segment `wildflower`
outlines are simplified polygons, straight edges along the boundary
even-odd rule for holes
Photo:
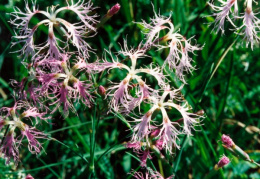
[[[4,139],[3,144],[0,149],[0,152],[4,154],[4,156],[6,159],[6,164],[9,164],[11,157],[14,161],[16,165],[18,164],[19,160],[19,152],[18,148],[21,146],[22,140],[26,135],[26,139],[27,137],[29,151],[33,154],[39,154],[42,149],[42,148],[41,144],[35,139],[42,138],[47,138],[47,134],[46,136],[43,132],[38,131],[35,127],[31,127],[23,122],[22,120],[27,118],[28,119],[34,118],[36,120],[36,124],[38,123],[38,119],[45,120],[49,118],[43,116],[47,113],[40,113],[37,108],[30,106],[28,102],[22,101],[16,101],[13,107],[7,108],[9,107],[2,107],[0,110],[1,114],[0,115],[0,119],[4,119],[5,120],[0,120],[0,128],[1,128],[5,125],[10,125],[10,129]],[[16,133],[16,129],[20,131],[21,135],[20,139],[14,137]]]
[[[228,157],[224,156],[223,156],[215,166],[214,169],[217,170],[223,167],[229,163],[230,163],[230,161]]]
[[[224,33],[224,27],[225,19],[226,19],[235,27],[236,27],[229,16],[230,11],[231,13],[231,9],[234,5],[234,14],[237,14],[238,10],[237,0],[227,0],[227,2],[223,1],[219,1],[221,2],[221,6],[220,7],[216,6],[211,3],[207,3],[213,8],[213,10],[218,12],[214,13],[213,12],[213,16],[216,16],[215,23],[214,29],[215,28],[216,28],[218,33],[220,29],[223,35]]]
[[[10,161],[12,157],[16,165],[18,164],[19,160],[19,151],[16,145],[16,141],[13,135],[13,129],[8,132],[8,133],[5,137],[3,144],[0,149],[0,153],[3,153],[4,154],[4,158],[6,158],[6,164],[7,166],[10,162]]]
[[[21,131],[22,135],[21,141],[25,135],[27,139],[29,144],[28,147],[29,151],[33,154],[39,154],[42,148],[41,144],[35,139],[38,138],[45,138],[46,140],[47,136],[45,134],[39,131],[32,127],[30,127],[27,125],[25,125],[24,128],[25,129]]]
[[[194,51],[200,50],[203,48],[196,45],[191,45],[191,40],[194,38],[192,37],[188,40],[180,34],[178,33],[172,33],[173,30],[172,30],[167,34],[165,39],[169,41],[168,45],[160,48],[170,48],[170,51],[165,61],[164,66],[168,64],[171,70],[175,69],[175,72],[178,78],[185,83],[186,83],[185,78],[184,79],[185,74],[184,72],[188,73],[192,73],[192,71],[196,68],[192,66],[191,62],[193,61],[189,54],[190,53],[194,54]]]
[[[118,59],[114,60],[111,53],[109,53],[112,58],[112,62],[110,62],[105,58],[102,64],[98,62],[97,67],[100,72],[106,69],[110,70],[116,68],[123,69],[127,71],[128,73],[124,79],[120,83],[110,87],[107,90],[107,96],[113,96],[110,104],[111,108],[117,111],[127,112],[127,113],[134,109],[135,107],[140,106],[141,102],[148,98],[153,91],[154,93],[154,89],[150,88],[145,82],[138,74],[141,73],[146,73],[154,77],[157,81],[158,85],[163,86],[165,85],[165,77],[159,67],[141,68],[137,69],[137,60],[146,56],[144,50],[140,49],[140,45],[136,50],[132,48],[128,49],[126,41],[124,41],[124,48],[121,49],[119,53],[125,56],[130,58],[131,62],[131,68],[119,62],[118,63]],[[131,96],[129,93],[129,89],[134,88],[136,96]],[[137,80],[137,84],[130,83],[134,80]],[[138,88],[134,87],[138,86]]]
[[[199,118],[202,116],[189,112],[190,109],[185,101],[183,105],[176,104],[172,100],[180,100],[176,96],[180,89],[172,90],[168,87],[164,89],[162,96],[150,96],[149,99],[153,105],[147,113],[139,119],[134,119],[135,124],[133,127],[134,132],[132,138],[132,142],[142,141],[146,139],[146,143],[147,141],[149,146],[148,135],[151,134],[153,139],[157,133],[156,138],[159,138],[155,144],[155,145],[160,151],[163,147],[168,152],[172,153],[173,147],[180,148],[177,142],[178,138],[178,135],[183,134],[192,135],[191,132],[192,129],[195,129],[195,126],[199,124]],[[179,123],[173,122],[170,120],[166,111],[169,108],[173,108],[177,110],[182,115],[183,119],[183,131],[179,131],[181,130],[177,129],[181,127]],[[155,110],[159,109],[162,112],[162,121],[161,128],[155,129],[160,131],[154,132],[154,128],[151,123],[155,122],[151,117]],[[168,95],[171,97],[175,97],[175,99],[171,98],[167,102],[165,100]]]
[[[156,110],[157,106],[155,106],[149,110],[141,119],[135,119],[135,122],[141,122],[137,124],[133,127],[134,132],[135,132],[132,137],[132,141],[139,141],[141,140],[148,135],[151,131],[151,126],[150,124],[152,115],[155,110]]]
[[[92,16],[88,15],[93,9],[91,2],[84,3],[84,0],[80,0],[76,3],[69,4],[67,0],[67,7],[63,7],[56,9],[57,6],[53,6],[45,11],[39,10],[36,8],[36,4],[32,1],[32,9],[30,8],[27,0],[25,2],[25,11],[27,12],[22,12],[19,8],[15,7],[15,11],[10,14],[14,17],[10,22],[19,30],[18,34],[13,37],[18,41],[11,43],[14,45],[24,43],[23,48],[17,51],[26,58],[31,55],[35,58],[41,52],[47,49],[46,57],[49,56],[56,59],[60,58],[62,50],[64,49],[59,46],[58,41],[63,42],[59,39],[57,39],[54,33],[54,27],[58,29],[58,32],[64,33],[60,35],[66,36],[67,40],[72,42],[74,46],[78,49],[78,52],[84,55],[88,56],[89,51],[91,51],[91,47],[83,39],[86,34],[88,29],[95,31],[95,27],[93,25],[97,23],[96,19],[97,15]],[[48,26],[48,38],[46,42],[41,45],[35,45],[33,39],[36,30],[43,24]],[[80,19],[82,23],[76,23],[72,24],[64,19],[56,17],[58,13],[65,10],[69,10],[75,13]],[[28,25],[35,14],[42,14],[46,18],[38,23],[31,29]]]
[[[151,22],[150,23],[146,23],[143,19],[141,25],[144,26],[145,30],[145,31],[142,32],[146,35],[146,40],[145,47],[149,47],[149,46],[153,45],[157,46],[156,41],[157,40],[159,39],[160,31],[164,29],[168,29],[170,28],[166,25],[172,26],[170,27],[173,28],[173,25],[170,20],[171,16],[169,17],[165,17],[159,14],[160,15],[157,15],[154,9],[154,7],[152,4],[155,16],[154,18],[151,18]]]
[[[253,51],[253,43],[255,39],[257,43],[258,41],[259,43],[260,38],[258,37],[258,33],[260,29],[259,23],[259,19],[257,18],[253,12],[252,7],[252,0],[247,0],[247,5],[244,16],[242,17],[243,19],[243,24],[239,29],[243,28],[244,26],[244,29],[242,33],[245,35],[244,39],[246,39],[246,46],[247,48],[250,42],[251,44],[251,48]]]
[[[151,156],[149,150],[145,150],[140,156],[141,164],[142,167],[146,167],[146,162],[148,158],[151,159],[153,158]]]
[[[92,63],[87,64],[84,59],[80,57],[75,61],[71,68],[69,62],[70,56],[67,54],[62,54],[61,60],[51,59],[46,66],[44,60],[41,61],[41,64],[37,64],[36,69],[36,78],[40,83],[40,84],[37,90],[40,91],[41,95],[48,99],[55,99],[50,105],[56,105],[52,112],[53,114],[62,104],[63,106],[65,116],[67,116],[70,110],[75,113],[76,111],[71,101],[79,102],[80,101],[85,105],[89,107],[91,106],[91,102],[92,98],[90,91],[92,88],[92,83],[87,80],[84,81],[80,80],[80,72],[85,72],[92,73],[95,69],[95,65],[91,64]]]
[[[179,79],[185,83],[186,83],[184,77],[184,72],[191,73],[195,68],[191,65],[192,59],[189,55],[189,53],[195,54],[194,53],[195,51],[200,50],[203,48],[196,45],[191,45],[191,41],[193,37],[187,40],[186,38],[177,32],[174,32],[175,30],[173,23],[170,21],[170,17],[167,18],[162,16],[155,13],[155,17],[149,25],[145,22],[141,23],[144,27],[148,29],[148,33],[144,32],[146,36],[146,41],[144,46],[144,50],[148,48],[152,45],[160,49],[170,48],[170,51],[167,57],[163,66],[163,69],[167,64],[171,70],[175,69],[175,72]],[[167,29],[168,33],[164,36],[160,38],[159,39],[159,34],[162,29]],[[160,41],[166,42],[166,45],[155,44],[155,42],[159,42]]]

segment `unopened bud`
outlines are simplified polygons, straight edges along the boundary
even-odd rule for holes
[[[29,174],[28,174],[25,179],[35,179]]]
[[[98,90],[99,94],[104,96],[105,94],[106,96],[106,90],[102,85],[100,86],[99,86]]]
[[[221,138],[222,143],[228,148],[230,148],[235,145],[232,139],[228,136],[224,134],[223,134]]]
[[[224,156],[223,156],[218,163],[218,164],[215,165],[214,169],[217,170],[223,167],[229,163],[230,163],[230,161],[228,157]]]
[[[156,129],[152,131],[150,137],[151,135],[151,138],[157,137],[159,135],[160,131],[160,129]]]
[[[118,14],[118,10],[119,11],[121,7],[119,3],[118,3],[112,7],[108,12],[107,15],[111,17],[112,16],[116,14],[117,12]]]
[[[205,110],[200,109],[202,110],[197,111],[196,114],[200,116],[203,116],[205,112],[203,111]]]

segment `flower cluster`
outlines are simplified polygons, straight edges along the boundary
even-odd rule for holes
[[[22,63],[27,67],[29,75],[20,82],[13,80],[11,84],[16,88],[19,99],[12,108],[5,107],[0,110],[1,114],[0,119],[0,130],[5,126],[12,126],[6,128],[6,134],[1,143],[1,153],[3,153],[6,159],[7,165],[12,157],[17,165],[19,158],[19,148],[25,136],[28,141],[28,148],[31,153],[39,154],[42,149],[42,144],[37,140],[40,138],[48,138],[45,134],[37,130],[34,126],[38,124],[38,119],[46,120],[45,115],[47,112],[54,113],[62,104],[65,118],[68,115],[70,110],[76,112],[73,103],[81,101],[85,106],[90,107],[92,103],[92,95],[93,83],[90,81],[91,75],[95,70],[95,65],[92,63],[88,63],[89,53],[92,49],[85,39],[89,34],[96,31],[97,15],[92,13],[93,9],[91,1],[86,3],[80,0],[76,3],[67,1],[67,7],[62,7],[57,9],[57,6],[51,6],[45,11],[39,10],[34,0],[31,9],[27,0],[25,0],[25,12],[16,7],[11,14],[12,18],[10,21],[19,32],[14,36],[15,40],[12,45],[23,44],[22,48],[18,50],[27,62]],[[48,38],[46,42],[34,45],[36,30],[42,25],[48,26]],[[71,23],[64,19],[58,17],[61,11],[69,11],[75,13],[81,22]],[[31,28],[30,25],[33,17],[37,15],[38,13],[46,17]],[[35,118],[36,122],[32,127],[22,121],[25,118]],[[68,52],[70,42],[76,47],[77,52]],[[63,39],[59,39],[56,34],[55,29]],[[15,131],[20,130],[20,135]],[[50,110],[52,105],[56,106]],[[110,13],[116,13],[115,10]],[[39,111],[47,111],[43,113]]]
[[[254,13],[253,10],[253,0],[245,0],[246,6],[244,13],[240,16],[239,17],[238,10],[238,1],[236,0],[227,0],[227,2],[223,1],[220,1],[221,5],[217,6],[211,3],[208,3],[212,8],[216,12],[212,15],[216,17],[214,29],[217,29],[217,32],[221,30],[222,34],[224,34],[224,26],[226,18],[230,23],[231,23],[234,28],[240,35],[244,35],[244,39],[246,40],[246,46],[248,47],[249,43],[251,43],[251,48],[253,51],[253,45],[255,40],[258,44],[260,39],[258,35],[260,28],[259,23],[259,19],[255,15],[259,13]],[[233,17],[233,19],[243,19],[242,25],[239,27],[236,26],[230,16],[230,12],[232,13]]]
[[[0,152],[3,153],[6,160],[6,164],[10,163],[12,157],[16,165],[18,164],[19,160],[19,148],[22,144],[22,140],[26,137],[28,142],[28,147],[29,151],[33,154],[39,154],[42,149],[41,143],[37,140],[42,138],[47,139],[47,135],[42,132],[38,130],[34,127],[30,126],[23,122],[25,118],[26,119],[30,119],[34,118],[36,120],[36,124],[38,124],[38,119],[46,121],[47,117],[44,117],[46,113],[40,113],[36,108],[29,105],[29,103],[22,101],[17,101],[14,106],[9,108],[7,107],[2,107],[0,110],[0,130],[5,126],[10,126],[10,129],[7,134],[2,141],[2,145],[0,149]],[[20,131],[20,135],[15,131]]]
[[[31,104],[20,101],[12,108],[3,108],[2,111],[6,111],[8,115],[0,118],[0,129],[7,125],[12,126],[5,138],[1,150],[9,162],[11,157],[18,161],[19,147],[25,135],[28,139],[30,152],[39,154],[43,146],[35,139],[46,138],[46,135],[22,122],[21,119],[33,117],[45,120],[44,113],[40,113],[36,107],[31,107],[32,104],[40,109],[45,109],[49,111],[49,107],[53,106],[50,113],[54,113],[61,105],[66,118],[70,111],[76,113],[73,102],[81,101],[85,106],[90,107],[94,98],[91,94],[95,86],[91,80],[95,80],[92,74],[116,68],[127,72],[120,83],[112,82],[106,91],[103,87],[99,88],[100,93],[111,100],[109,104],[110,111],[115,111],[132,116],[132,124],[133,135],[127,147],[134,149],[139,156],[143,167],[147,167],[146,163],[147,159],[152,157],[151,150],[159,153],[163,150],[172,155],[174,148],[179,149],[178,138],[180,134],[192,135],[192,131],[200,122],[201,115],[192,113],[191,108],[181,94],[182,85],[178,90],[171,87],[169,81],[163,71],[166,66],[175,71],[177,77],[186,85],[185,73],[191,73],[195,68],[192,64],[191,55],[203,48],[192,44],[193,37],[188,39],[176,31],[170,18],[155,14],[150,23],[144,21],[140,23],[148,30],[144,32],[147,40],[136,48],[129,48],[126,39],[118,54],[126,58],[121,62],[118,56],[114,57],[112,53],[108,52],[112,59],[104,58],[103,60],[92,63],[88,62],[92,48],[84,39],[120,10],[120,4],[114,5],[101,20],[99,25],[96,19],[97,15],[89,15],[93,10],[92,4],[80,0],[76,3],[67,3],[66,7],[57,8],[57,6],[50,7],[45,11],[39,10],[34,2],[31,9],[27,1],[25,7],[26,13],[17,8],[11,14],[14,18],[10,21],[19,31],[15,37],[17,41],[12,45],[23,43],[23,48],[19,50],[25,59],[29,59],[27,65],[29,75],[20,82],[12,81],[18,90],[19,98],[25,101],[29,97]],[[169,53],[166,58],[162,68],[154,64],[139,67],[143,60],[150,57],[147,53],[152,47],[158,50],[169,49]],[[35,31],[42,25],[48,26],[48,38],[45,43],[34,45]],[[61,12],[67,10],[74,12],[81,22],[71,23],[57,15]],[[45,18],[32,28],[28,27],[32,17],[41,13]],[[163,178],[158,172],[148,172],[145,178]],[[174,121],[168,113],[173,110],[183,118]],[[155,80],[154,86],[150,85],[142,74],[148,74]],[[160,111],[162,115],[161,124],[157,126],[156,111]],[[77,52],[69,52],[67,47],[70,42],[76,47]],[[144,103],[150,105],[145,114],[141,114],[141,108]],[[21,137],[15,137],[14,132],[16,128],[21,130]],[[132,61],[130,67],[122,62],[128,60]],[[17,109],[25,108],[25,112],[18,114]],[[55,34],[55,29],[64,39],[60,39]],[[167,35],[161,36],[163,30],[167,30]],[[139,115],[133,112],[139,107]],[[143,178],[140,174],[136,173],[135,177]]]
[[[192,54],[197,50],[201,50],[201,47],[191,45],[191,39],[187,39],[175,31],[174,26],[169,17],[168,18],[155,14],[155,18],[152,19],[150,24],[143,21],[141,24],[149,31],[145,31],[146,41],[140,44],[136,49],[128,47],[125,39],[122,49],[117,53],[126,57],[123,61],[131,60],[131,68],[122,63],[110,53],[111,60],[105,59],[101,62],[97,63],[97,70],[102,71],[107,69],[110,70],[116,68],[128,71],[122,82],[116,83],[112,82],[112,85],[107,90],[107,98],[112,97],[110,104],[110,109],[119,112],[127,113],[129,115],[133,114],[136,107],[138,107],[140,112],[141,105],[144,103],[150,104],[150,109],[143,114],[137,115],[141,118],[132,117],[134,125],[132,126],[133,134],[130,142],[125,145],[129,148],[133,148],[140,158],[142,168],[146,166],[146,162],[148,158],[152,159],[151,152],[157,150],[159,153],[164,150],[172,155],[174,148],[180,148],[177,141],[180,134],[193,135],[191,130],[200,124],[200,119],[202,115],[195,114],[191,112],[191,108],[183,98],[180,92],[183,86],[178,89],[173,89],[168,83],[167,76],[162,72],[166,65],[172,70],[174,70],[179,79],[185,83],[184,72],[190,72],[195,68],[191,65],[192,60],[190,56],[190,51]],[[138,62],[149,57],[146,52],[153,47],[160,49],[170,48],[170,51],[165,61],[163,68],[150,66],[150,68],[137,68]],[[139,73],[145,73],[155,78],[157,86],[151,87],[146,82]],[[171,121],[167,111],[175,109],[182,117],[180,121]],[[155,111],[160,111],[162,115],[162,121],[160,125],[154,125],[159,122],[155,117]],[[168,33],[164,36],[160,38],[160,32],[165,29],[168,29]],[[183,121],[183,126],[179,123]]]

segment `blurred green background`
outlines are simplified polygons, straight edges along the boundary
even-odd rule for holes
[[[197,44],[204,45],[203,50],[198,52],[193,57],[196,68],[192,75],[187,75],[188,84],[181,90],[195,112],[203,108],[207,117],[202,121],[203,125],[193,132],[193,136],[187,139],[184,135],[180,137],[181,149],[176,151],[175,156],[168,156],[172,165],[164,168],[166,176],[172,172],[176,173],[174,178],[204,178],[212,169],[222,155],[224,154],[230,157],[232,163],[215,173],[214,178],[260,178],[260,169],[254,165],[234,157],[221,146],[220,138],[223,133],[230,136],[236,144],[246,151],[252,159],[260,163],[260,141],[259,136],[260,120],[260,75],[259,44],[255,45],[253,51],[246,47],[242,37],[238,37],[236,43],[231,47],[237,36],[234,32],[228,30],[230,26],[226,24],[225,35],[216,34],[208,23],[213,22],[215,18],[208,16],[214,12],[206,5],[207,1],[197,0],[132,0],[110,1],[92,0],[94,7],[99,7],[94,11],[102,17],[117,1],[121,6],[120,11],[100,29],[95,37],[87,40],[95,50],[97,57],[92,55],[89,61],[94,61],[104,55],[104,49],[110,49],[113,53],[120,50],[123,39],[127,39],[129,45],[135,47],[144,39],[140,27],[133,22],[149,21],[154,15],[151,3],[154,3],[155,11],[165,16],[172,14],[171,19],[177,31],[188,39],[194,35],[197,40]],[[42,141],[47,154],[43,153],[38,157],[31,155],[25,145],[20,149],[21,161],[17,168],[12,165],[6,167],[4,159],[0,158],[0,178],[17,178],[29,173],[36,178],[82,178],[86,175],[87,163],[74,153],[71,149],[89,158],[89,142],[91,128],[90,115],[94,109],[82,108],[81,103],[76,105],[78,116],[71,114],[65,120],[58,111],[52,118],[54,125],[44,124],[38,128],[65,144],[63,145],[54,141]],[[97,129],[95,154],[97,178],[126,178],[131,170],[139,168],[139,161],[133,157],[135,155],[131,149],[125,149],[122,143],[130,140],[128,127],[116,116],[112,114],[100,113],[100,121]],[[27,75],[27,71],[21,63],[21,57],[16,53],[9,52],[19,49],[19,45],[10,49],[14,29],[9,22],[10,15],[15,5],[24,11],[24,0],[1,0],[0,8],[0,107],[13,105],[13,89],[10,83],[10,78],[20,81]],[[152,58],[145,58],[141,63],[146,65],[152,62],[161,65],[169,52],[152,49],[148,53]],[[109,74],[105,73],[97,83],[109,87],[108,79],[114,82],[119,82],[124,76],[120,70],[112,70]],[[39,9],[45,10],[47,6],[56,5],[64,6],[67,2],[63,0],[46,1],[38,0]],[[172,86],[179,87],[180,83],[175,77],[174,73],[168,73]],[[42,27],[36,35],[40,38],[47,37],[45,27]],[[75,21],[75,15],[67,13],[63,15],[71,22]],[[104,102],[102,98],[98,98],[99,110]],[[158,170],[158,164],[155,156],[152,161]],[[239,1],[240,13],[243,8],[243,2]],[[147,78],[148,83],[153,84],[152,79]],[[38,22],[36,17],[32,23]],[[2,138],[4,130],[0,133]],[[253,9],[259,10],[259,6]]]

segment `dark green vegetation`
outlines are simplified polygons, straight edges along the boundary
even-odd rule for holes
[[[207,15],[212,14],[212,10],[206,6],[206,1],[196,0],[153,0],[155,11],[168,17],[172,12],[172,20],[176,29],[180,28],[180,32],[188,38],[195,36],[198,44],[204,44],[204,49],[193,56],[197,70],[191,75],[187,75],[188,84],[183,88],[182,93],[193,108],[195,112],[203,108],[207,117],[202,122],[202,127],[198,126],[192,137],[188,138],[184,136],[180,137],[181,149],[176,151],[174,156],[166,156],[170,161],[171,167],[165,165],[164,172],[166,176],[174,173],[177,178],[202,178],[209,174],[222,155],[227,155],[231,160],[230,164],[217,172],[213,178],[260,178],[259,169],[254,165],[234,157],[221,146],[220,138],[222,134],[230,135],[234,142],[248,153],[250,157],[260,163],[259,139],[260,117],[260,87],[259,83],[260,77],[259,44],[255,44],[253,52],[250,48],[246,48],[243,39],[230,31],[227,23],[225,35],[215,34],[207,24],[215,20]],[[124,147],[123,143],[130,140],[130,130],[124,121],[124,117],[107,113],[103,108],[108,101],[100,97],[96,97],[97,106],[89,109],[80,104],[75,104],[78,112],[78,116],[72,113],[65,120],[58,111],[53,116],[51,121],[54,125],[43,123],[39,128],[61,142],[41,140],[47,154],[43,153],[38,157],[31,155],[26,146],[20,148],[21,161],[16,169],[11,165],[6,167],[4,159],[0,159],[0,178],[16,178],[23,173],[30,174],[36,178],[82,178],[86,176],[89,164],[82,157],[90,161],[90,152],[95,142],[95,169],[98,178],[126,178],[131,169],[138,170],[139,162],[132,150]],[[150,0],[120,0],[121,9],[119,13],[98,30],[98,34],[89,40],[90,45],[94,48],[97,56],[101,59],[105,48],[115,52],[119,51],[124,38],[128,40],[128,45],[136,47],[144,37],[141,33],[141,27],[132,22],[140,22],[142,18],[147,21],[154,16]],[[10,50],[11,36],[15,33],[12,26],[8,23],[13,7],[17,6],[23,10],[24,4],[23,0],[2,0],[0,6],[0,107],[13,105],[13,90],[9,79],[20,81],[27,75],[27,71],[21,63],[21,59],[17,53],[9,53],[20,48],[18,45]],[[96,88],[100,85],[109,86],[108,80],[119,82],[123,76],[122,71],[114,70],[96,76],[97,81]],[[156,51],[152,49],[148,53],[152,58],[144,58],[144,64],[154,63],[162,64],[168,52],[164,51]],[[102,17],[116,1],[105,2],[100,0],[96,0],[92,2],[97,7],[96,12]],[[47,6],[59,4],[63,6],[65,1],[49,1],[37,0],[39,8],[45,10]],[[91,134],[92,130],[91,119],[97,123],[95,141],[91,141]],[[177,87],[181,85],[173,73],[169,73],[169,78],[173,86]],[[47,37],[46,30],[43,26],[41,32],[37,34],[39,38]],[[157,159],[155,155],[151,161],[157,170],[159,170]],[[73,14],[64,14],[71,23],[75,21]],[[89,61],[94,61],[98,59],[93,54]],[[174,120],[179,119],[173,114],[168,116]],[[145,107],[140,111],[148,111]],[[1,130],[1,138],[5,131]],[[37,18],[32,19],[37,22]],[[153,83],[152,78],[149,83]]]

